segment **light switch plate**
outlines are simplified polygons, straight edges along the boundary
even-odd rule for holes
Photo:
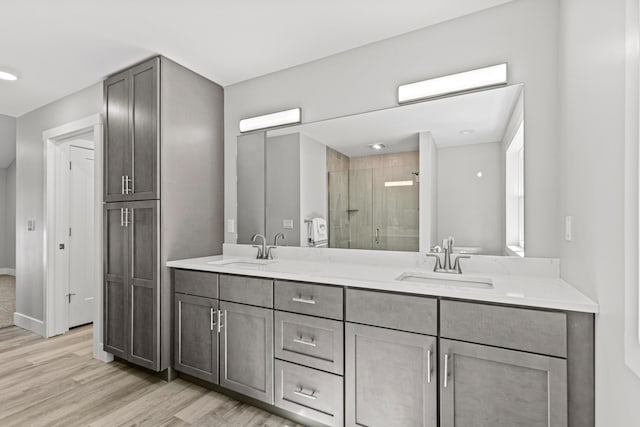
[[[294,227],[294,221],[291,219],[283,219],[283,228],[286,229],[293,229]]]
[[[235,231],[235,221],[232,219],[228,219],[227,222],[227,232],[230,233],[234,233]]]

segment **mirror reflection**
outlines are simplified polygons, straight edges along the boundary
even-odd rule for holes
[[[402,251],[439,251],[444,240],[453,237],[453,251],[463,253],[524,256],[524,121],[522,84],[404,106],[239,136],[238,143],[238,243],[251,244],[253,234],[264,234],[270,243],[279,232],[286,236],[279,245]]]

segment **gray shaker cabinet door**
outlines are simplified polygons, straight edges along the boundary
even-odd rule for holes
[[[138,200],[159,199],[159,75],[160,67],[159,58],[154,58],[131,69],[130,74],[130,93],[131,167],[130,200]]]
[[[130,174],[131,167],[129,113],[129,99],[130,83],[129,72],[125,71],[107,79],[104,83],[105,136],[104,153],[104,202],[123,201],[129,198],[125,194],[125,177]]]
[[[127,203],[129,209],[128,220],[128,225],[130,252],[129,260],[130,264],[130,328],[130,362],[158,371],[160,362],[159,341],[159,258],[158,200]]]
[[[273,363],[274,358],[273,335],[273,310],[269,309],[221,301],[220,308],[222,314],[220,344],[220,385],[229,389],[270,404],[274,404]]]
[[[128,359],[129,332],[128,321],[129,314],[128,309],[128,238],[127,231],[124,225],[124,208],[125,204],[121,203],[104,204],[104,253],[103,257],[104,263],[103,302],[103,330],[104,350],[118,357]]]
[[[175,345],[175,369],[214,384],[218,384],[218,334],[217,329],[218,301],[213,299],[175,293],[175,335],[174,339]]]
[[[441,372],[440,379],[441,427],[567,427],[566,360],[557,358],[449,340],[440,339],[440,362]]]
[[[345,362],[346,411],[345,416],[347,426],[387,427],[392,426],[410,427],[415,426],[437,426],[437,341],[434,337],[356,324],[346,323]]]

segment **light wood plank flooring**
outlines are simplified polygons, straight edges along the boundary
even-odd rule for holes
[[[78,328],[65,335],[46,340],[32,333],[14,326],[0,329],[0,426],[184,426],[211,426],[230,427],[250,426],[279,427],[300,425],[180,379],[167,383],[153,376],[118,362],[105,363],[92,359],[92,326]]]
[[[16,294],[15,283],[15,277],[7,275],[0,275],[0,328],[13,325],[13,314],[15,311]]]

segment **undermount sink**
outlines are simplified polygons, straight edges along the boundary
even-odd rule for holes
[[[273,263],[278,260],[272,260],[252,259],[246,258],[248,259],[227,259],[215,261],[208,262],[208,264],[213,265],[241,268],[253,269],[257,269]]]
[[[447,286],[462,287],[484,289],[493,289],[493,282],[490,278],[464,275],[457,275],[442,273],[412,272],[404,272],[394,280],[406,282],[418,283],[435,286]]]

